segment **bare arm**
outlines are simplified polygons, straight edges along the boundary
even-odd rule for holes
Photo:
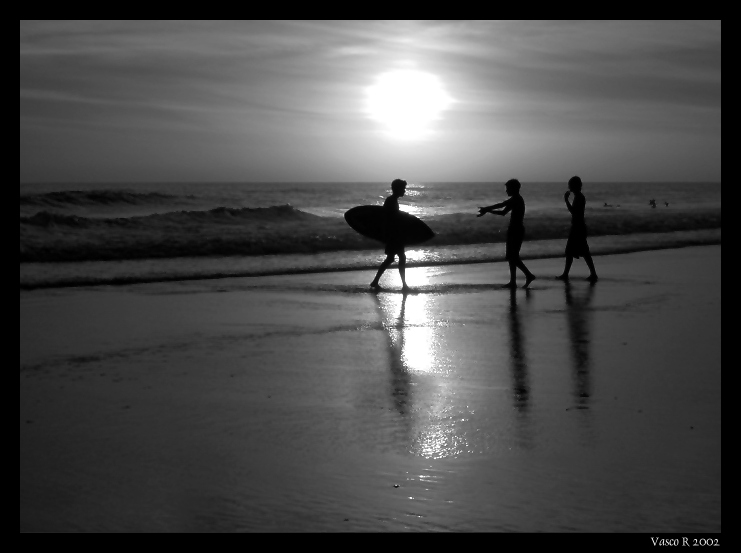
[[[479,215],[476,217],[480,217],[488,213],[499,215],[506,215],[511,209],[509,200],[496,204],[489,206],[479,208]],[[494,211],[499,210],[501,211]]]
[[[573,214],[573,207],[569,200],[569,198],[571,193],[572,192],[568,191],[564,194],[564,198],[568,211]]]

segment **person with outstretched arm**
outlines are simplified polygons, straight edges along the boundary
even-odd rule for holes
[[[516,179],[511,179],[505,183],[506,194],[510,197],[503,202],[489,206],[479,208],[479,217],[489,213],[503,216],[511,212],[510,222],[507,233],[506,248],[506,258],[509,264],[510,272],[510,281],[504,286],[516,289],[516,269],[519,268],[524,274],[526,278],[526,284],[522,287],[527,288],[536,277],[525,265],[520,257],[520,251],[525,235],[524,219],[525,211],[525,203],[520,193],[521,183]]]

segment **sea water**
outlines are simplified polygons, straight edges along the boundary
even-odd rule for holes
[[[343,213],[355,205],[381,205],[390,192],[390,183],[252,183],[20,184],[21,289],[77,285],[110,284],[375,268],[383,258],[383,245],[360,236],[345,223]],[[593,254],[720,242],[721,183],[586,183],[583,191],[587,199],[586,217]],[[478,207],[506,200],[503,183],[409,183],[400,208],[421,218],[437,233],[433,240],[407,251],[410,266],[455,263],[503,261],[508,218],[491,215],[477,217]],[[571,219],[564,203],[565,183],[524,183],[521,191],[526,203],[526,240],[521,251],[523,258],[562,256]]]

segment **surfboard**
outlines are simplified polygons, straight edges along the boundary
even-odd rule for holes
[[[352,208],[343,215],[348,225],[361,235],[386,243],[384,224],[385,213],[383,206],[373,205],[364,205]],[[428,225],[414,215],[401,211],[397,213],[396,231],[401,243],[405,246],[417,245],[433,238],[435,234]]]

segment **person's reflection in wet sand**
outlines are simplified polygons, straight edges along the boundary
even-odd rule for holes
[[[390,408],[399,413],[392,420],[387,419],[391,430],[388,436],[391,447],[399,451],[431,458],[445,457],[460,451],[462,440],[456,433],[455,423],[450,416],[454,399],[443,376],[440,375],[435,355],[436,341],[435,331],[425,309],[426,302],[423,297],[413,295],[383,294],[377,298],[383,329],[387,336],[387,349],[389,356],[389,376]]]
[[[590,389],[590,320],[591,316],[590,305],[595,287],[590,284],[583,295],[576,295],[572,286],[568,282],[565,286],[565,299],[567,308],[568,326],[573,366],[574,394],[575,407],[579,409],[585,409],[589,407]]]
[[[508,317],[510,337],[510,357],[512,370],[513,386],[513,393],[514,405],[517,410],[525,412],[528,410],[529,388],[527,369],[527,364],[525,356],[521,322],[519,317],[516,292],[514,289],[510,291],[510,299]]]
[[[398,316],[394,317],[390,309],[391,303],[384,305],[377,294],[375,297],[379,310],[383,315],[382,324],[388,339],[388,349],[390,356],[389,363],[391,371],[391,392],[396,410],[403,416],[407,416],[410,412],[410,373],[404,361],[404,338],[405,310],[407,295],[403,294],[401,301],[401,306]]]
[[[520,435],[521,444],[526,447],[532,443],[532,436],[529,428],[530,410],[530,385],[527,364],[525,342],[517,299],[517,290],[511,288],[508,314],[509,340],[510,350],[509,355],[511,366],[513,404],[518,416],[518,431]],[[530,298],[530,291],[526,289],[526,299]]]
[[[567,309],[568,329],[572,361],[573,399],[573,409],[583,410],[585,418],[584,422],[587,430],[591,428],[591,415],[589,410],[591,394],[591,388],[590,371],[591,367],[590,350],[591,304],[595,288],[594,283],[590,283],[583,292],[577,294],[575,288],[568,281],[565,286],[565,300]]]

